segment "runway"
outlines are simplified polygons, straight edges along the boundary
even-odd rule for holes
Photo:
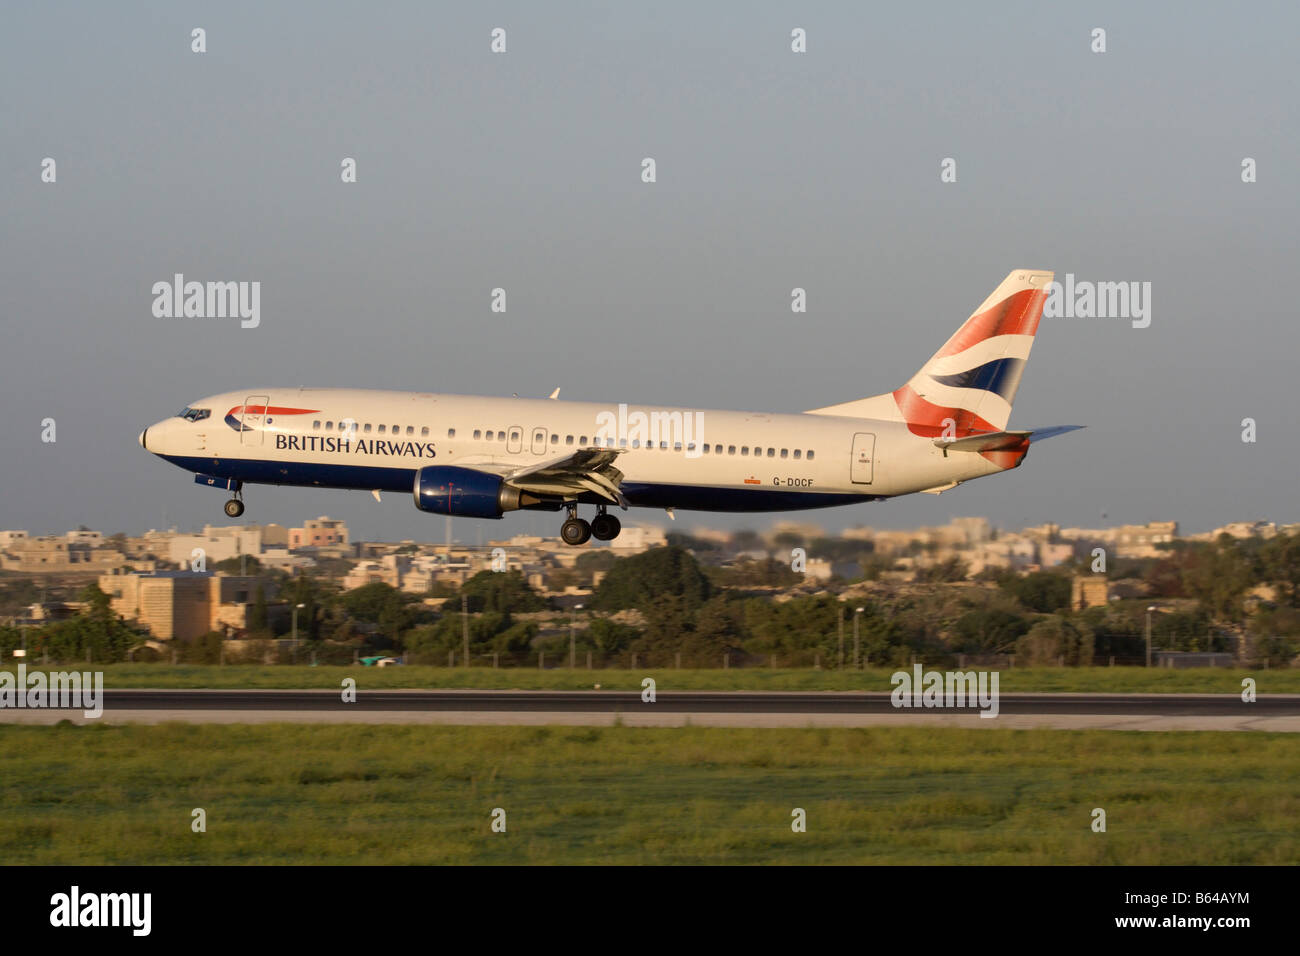
[[[347,703],[341,690],[217,690],[105,689],[102,722],[263,723],[267,722],[611,725],[642,726],[847,727],[910,724],[991,728],[1092,728],[1154,730],[1239,730],[1300,731],[1300,695],[1262,695],[1252,703],[1243,702],[1239,695],[1014,693],[997,696],[996,716],[981,716],[980,707],[896,708],[889,693],[845,692],[750,692],[660,691],[648,702],[636,691],[455,690],[361,690]],[[20,723],[93,722],[78,710],[2,708],[0,722]]]

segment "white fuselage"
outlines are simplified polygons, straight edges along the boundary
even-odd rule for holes
[[[777,511],[821,507],[937,489],[1003,469],[977,453],[946,454],[929,436],[914,434],[906,422],[828,414],[786,414],[603,404],[542,399],[498,398],[335,388],[264,388],[215,395],[192,404],[191,418],[171,417],[147,428],[140,441],[149,451],[195,474],[242,482],[410,492],[417,471],[425,466],[450,465],[501,473],[569,455],[583,447],[619,447],[616,467],[623,475],[622,490],[631,506],[721,511]]]

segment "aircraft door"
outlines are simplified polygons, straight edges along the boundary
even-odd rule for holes
[[[265,437],[266,417],[268,412],[269,396],[261,395],[253,395],[247,397],[239,412],[240,430],[240,442],[244,445],[263,445]]]
[[[507,448],[508,453],[513,454],[519,454],[522,449],[522,426],[511,426],[508,433]]]
[[[855,433],[853,440],[851,466],[851,479],[854,484],[871,484],[873,479],[874,465],[874,453],[875,435],[871,433]]]
[[[548,430],[544,428],[539,427],[533,429],[531,443],[531,450],[534,455],[543,455],[546,451],[546,447]]]

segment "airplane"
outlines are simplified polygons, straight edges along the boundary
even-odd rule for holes
[[[724,512],[778,512],[848,505],[915,493],[941,493],[970,480],[1020,466],[1033,442],[1084,426],[1006,430],[1012,407],[1054,273],[1019,268],[1013,271],[906,384],[890,392],[794,414],[658,407],[637,408],[558,400],[558,388],[546,399],[482,397],[341,388],[248,388],[204,398],[139,433],[138,441],[147,451],[195,474],[195,482],[232,492],[224,510],[232,519],[244,513],[242,489],[247,483],[300,486],[412,493],[416,509],[429,513],[495,519],[512,510],[566,511],[560,537],[569,545],[616,538],[622,526],[610,506]],[[578,505],[596,505],[591,522],[578,517]]]

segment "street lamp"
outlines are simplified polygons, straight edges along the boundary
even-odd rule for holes
[[[838,629],[837,645],[838,651],[837,668],[842,670],[844,662],[844,599],[840,598],[839,602]]]
[[[1159,609],[1155,605],[1146,607],[1146,625],[1145,632],[1146,654],[1146,667],[1150,668],[1152,655],[1151,634],[1151,614]]]
[[[461,594],[462,612],[463,667],[470,667],[469,644],[469,617],[467,599],[467,595],[464,591],[462,586]]]
[[[575,604],[571,610],[570,631],[570,658],[569,663],[570,669],[576,669],[576,643],[575,634],[576,612],[584,607],[582,604]]]
[[[296,664],[296,652],[298,645],[297,618],[299,609],[305,608],[305,603],[297,603],[292,610],[292,643],[293,641],[292,659]]]
[[[856,607],[854,615],[854,628],[853,632],[854,652],[854,670],[860,669],[860,650],[859,627],[860,616],[864,613],[865,607]]]

